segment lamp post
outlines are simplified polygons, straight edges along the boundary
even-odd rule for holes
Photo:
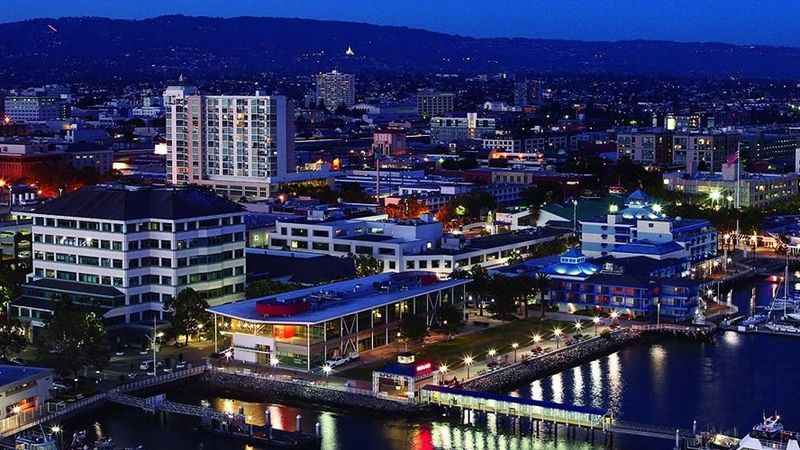
[[[470,366],[473,364],[474,360],[472,356],[470,355],[466,355],[468,356],[465,356],[463,361],[466,367],[467,371],[466,378],[469,379],[470,377]]]
[[[512,343],[512,348],[514,352],[514,362],[517,362],[517,350],[519,346],[520,345],[516,342]]]
[[[581,332],[583,326],[581,322],[577,320],[574,326],[577,332],[580,333],[580,330]]]
[[[61,427],[57,425],[51,427],[51,432],[57,436],[58,436],[59,442],[59,446],[63,448],[62,435],[63,437],[62,431],[63,431]]]
[[[573,206],[573,233],[577,233],[577,207],[578,201],[574,199],[572,200]]]
[[[596,337],[598,334],[598,325],[600,321],[600,318],[596,316],[594,317],[593,317],[592,321],[594,325],[595,335]]]
[[[556,343],[556,348],[559,348],[559,337],[561,336],[562,332],[563,331],[559,328],[555,328],[554,331],[553,331]]]
[[[158,348],[157,339],[164,336],[164,332],[157,332],[157,320],[155,316],[153,318],[153,331],[151,335],[151,342],[153,369],[153,375],[157,377],[157,354]]]
[[[439,385],[444,384],[444,378],[449,369],[447,365],[443,363],[439,366],[438,370],[440,375]]]
[[[494,360],[495,357],[497,353],[495,349],[493,348],[488,350],[487,355],[488,355],[490,359]]]
[[[661,302],[659,301],[656,302],[657,310],[657,326],[660,326],[660,316]]]

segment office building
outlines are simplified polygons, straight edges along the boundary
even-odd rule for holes
[[[4,104],[4,114],[15,122],[36,122],[41,121],[56,120],[62,117],[63,103],[58,97],[48,96],[19,96],[14,95],[5,97]]]
[[[186,288],[192,288],[213,305],[242,298],[245,285],[245,231],[243,208],[210,192],[196,188],[134,187],[130,186],[100,185],[79,189],[42,204],[26,215],[32,216],[33,254],[33,271],[28,283],[23,286],[24,295],[11,306],[12,315],[39,327],[53,309],[51,303],[66,294],[74,301],[100,313],[109,325],[145,321],[161,316],[163,304]]]
[[[640,191],[636,191],[626,198],[624,205],[611,205],[606,215],[580,221],[580,235],[582,252],[587,256],[594,257],[607,255],[622,258],[637,256],[644,256],[654,259],[684,258],[693,263],[699,263],[714,257],[717,249],[717,233],[709,221],[701,219],[675,219],[667,217],[657,203],[652,203],[647,195]]]
[[[372,150],[376,155],[387,156],[397,156],[406,153],[408,149],[405,132],[400,130],[389,129],[377,131],[373,134],[373,139]]]
[[[617,153],[619,158],[628,158],[633,161],[644,164],[651,165],[667,165],[672,164],[673,160],[672,155],[672,141],[670,133],[660,128],[652,128],[650,129],[632,129],[620,131],[617,135]]]
[[[458,117],[452,116],[438,116],[432,117],[430,122],[431,132],[431,142],[435,143],[448,144],[452,142],[465,141],[469,139],[479,139],[487,135],[494,135],[496,128],[496,121],[494,118],[478,117],[478,113],[467,113],[466,116]]]
[[[214,316],[215,330],[224,330],[232,339],[231,357],[238,361],[263,367],[271,366],[302,371],[310,371],[321,368],[327,361],[392,344],[397,341],[400,322],[410,316],[430,326],[439,324],[438,311],[447,304],[463,308],[467,279],[440,280],[430,272],[409,272],[404,273],[386,273],[329,284],[324,286],[302,289],[266,297],[249,299],[215,307],[208,309]]]
[[[431,90],[423,90],[418,92],[416,97],[417,113],[420,117],[427,119],[432,117],[445,116],[453,112],[455,107],[455,94],[446,92],[439,92]]]
[[[675,132],[672,136],[672,164],[686,166],[690,174],[699,171],[720,171],[723,164],[729,156],[739,151],[740,134],[711,130],[698,130],[696,131],[685,131]]]
[[[341,106],[348,107],[355,105],[355,75],[343,73],[334,70],[330,72],[318,74],[316,78],[316,97],[318,104],[321,104],[330,111],[334,111]]]
[[[173,184],[196,184],[211,187],[220,194],[234,198],[265,198],[269,196],[271,186],[287,179],[296,172],[294,148],[294,117],[292,105],[284,96],[264,96],[257,92],[251,96],[236,96],[230,95],[212,96],[199,94],[196,88],[189,86],[169,86],[163,95],[166,108],[167,169],[168,181]]]
[[[799,179],[797,173],[776,174],[768,173],[750,173],[740,169],[739,179],[737,183],[737,169],[734,164],[724,164],[722,172],[698,172],[694,174],[680,171],[666,173],[663,175],[665,188],[671,191],[704,196],[710,202],[723,207],[734,207],[738,206],[742,208],[761,207],[792,198],[798,194],[798,185]]]

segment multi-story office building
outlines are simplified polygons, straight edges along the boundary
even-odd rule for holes
[[[430,122],[431,132],[431,141],[434,143],[442,143],[447,144],[452,142],[463,141],[470,139],[479,139],[487,135],[494,135],[496,128],[496,120],[493,118],[479,118],[477,113],[467,113],[466,116],[460,117],[440,116],[432,117]]]
[[[173,184],[196,184],[208,186],[225,196],[236,197],[266,198],[269,194],[270,187],[296,172],[293,123],[294,117],[291,104],[284,96],[263,96],[258,93],[252,96],[214,96],[200,95],[196,88],[188,86],[169,86],[165,92],[164,99],[166,107],[167,167],[168,181]]]
[[[710,202],[714,202],[721,206],[734,207],[738,206],[743,208],[760,207],[791,198],[798,194],[798,174],[794,173],[779,174],[763,173],[749,173],[741,171],[737,178],[735,166],[724,164],[722,172],[699,172],[692,175],[685,172],[675,172],[665,173],[663,177],[665,186],[669,190],[682,193],[707,196]]]
[[[662,213],[660,205],[652,203],[642,191],[636,191],[626,198],[624,208],[613,205],[605,216],[580,221],[581,249],[586,256],[613,256],[619,258],[638,256],[644,256],[655,259],[684,258],[693,263],[703,262],[715,256],[717,248],[717,232],[707,220],[697,219],[672,219]]]
[[[446,278],[456,268],[467,270],[476,264],[489,267],[503,265],[516,256],[529,253],[539,244],[561,238],[564,232],[548,229],[525,230],[525,232],[500,234],[468,240],[443,234],[443,225],[427,216],[412,220],[389,220],[381,218],[349,219],[333,216],[326,216],[323,211],[314,211],[305,219],[277,220],[274,234],[270,235],[270,249],[286,249],[342,256],[352,255],[373,257],[382,263],[384,271],[428,270]]]
[[[282,368],[304,371],[318,369],[329,360],[385,346],[397,341],[400,324],[405,318],[412,317],[429,326],[437,325],[439,318],[437,312],[446,305],[464,306],[466,280],[456,279],[440,280],[431,272],[408,272],[404,273],[386,273],[260,298],[250,299],[210,308],[210,312],[214,315],[215,330],[224,329],[232,338],[232,358],[246,363],[267,367],[276,365]]]
[[[57,97],[51,96],[9,96],[4,99],[4,114],[12,120],[16,122],[31,122],[53,120],[59,119],[62,115],[63,105],[63,101]]]
[[[453,112],[455,107],[455,94],[446,92],[439,92],[431,90],[422,90],[417,93],[416,102],[418,115],[423,118],[428,118],[446,115]]]
[[[666,164],[672,164],[673,160],[672,155],[672,140],[669,132],[659,128],[653,128],[649,129],[633,129],[620,131],[617,136],[617,153],[620,158],[626,157],[638,163],[659,165]]]
[[[729,156],[737,152],[739,147],[739,134],[717,131],[701,131],[689,131],[675,132],[672,136],[672,163],[676,165],[685,165],[690,173],[700,170],[720,171],[723,164]]]
[[[322,103],[327,110],[334,111],[341,106],[350,107],[355,104],[355,75],[343,73],[334,70],[330,72],[318,74],[316,78],[316,98],[318,103]]]
[[[749,160],[792,159],[800,148],[800,133],[789,128],[773,128],[769,129],[763,129],[747,130],[742,133],[741,156]]]
[[[84,187],[42,204],[29,213],[33,220],[33,273],[24,290],[25,294],[11,307],[15,316],[38,325],[53,309],[47,305],[64,295],[101,313],[109,323],[135,322],[162,315],[162,304],[186,288],[192,288],[213,305],[242,298],[245,285],[245,227],[242,207],[207,191],[194,188],[107,186]]]

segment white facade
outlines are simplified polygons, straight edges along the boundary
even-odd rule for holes
[[[27,367],[12,365],[0,365],[0,371],[4,372],[4,377],[14,378],[0,387],[0,420],[19,414],[23,414],[37,408],[43,408],[46,401],[50,399],[50,392],[53,382],[53,372],[49,369]]]
[[[339,106],[352,107],[355,103],[355,76],[351,74],[342,73],[335,70],[330,72],[318,74],[316,80],[316,97],[318,102],[322,101],[326,109],[334,112]]]

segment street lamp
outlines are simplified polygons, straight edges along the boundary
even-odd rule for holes
[[[617,320],[619,316],[619,313],[616,311],[612,311],[610,314],[611,319],[613,320]]]
[[[556,348],[559,348],[559,337],[561,336],[562,332],[563,331],[559,328],[555,328],[553,331],[556,342]]]
[[[582,330],[582,326],[583,326],[581,322],[580,321],[576,321],[575,325],[574,325],[577,332],[580,332]]]
[[[332,372],[332,368],[329,364],[325,364],[322,368],[322,371],[327,378],[328,375],[329,377]]]
[[[661,302],[659,301],[656,302],[657,310],[657,326],[660,326],[660,316]]]
[[[469,379],[470,377],[470,366],[473,364],[474,360],[472,356],[470,355],[466,355],[463,360],[467,370],[467,374],[466,378]]]
[[[595,332],[595,336],[599,335],[598,334],[598,325],[600,321],[600,318],[596,316],[594,317],[593,317],[592,321],[594,325]]]
[[[279,363],[279,358],[273,355],[273,356],[270,357],[270,366],[273,368],[277,367]]]
[[[577,209],[578,201],[574,199],[572,200],[573,206],[573,233],[577,233]]]
[[[534,334],[532,338],[534,343],[536,344],[540,343],[542,339],[541,335],[537,334]]]
[[[443,363],[439,366],[438,370],[440,374],[440,380],[439,384],[443,384],[444,380],[444,378],[449,369],[447,365]]]
[[[514,362],[517,362],[517,350],[519,346],[520,345],[516,342],[512,343],[512,348],[514,351]]]
[[[492,349],[489,349],[487,353],[490,358],[494,359],[494,356],[495,358],[497,352],[496,351],[493,347]]]

